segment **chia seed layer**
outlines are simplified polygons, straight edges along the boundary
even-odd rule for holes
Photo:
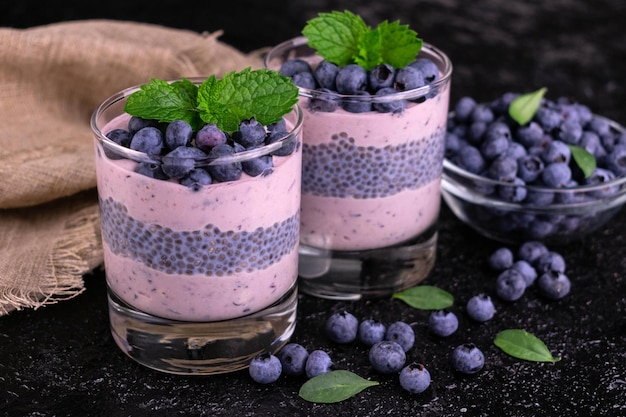
[[[178,231],[156,224],[146,224],[131,217],[125,206],[109,197],[105,200],[100,199],[100,209],[103,238],[114,253],[140,262],[151,268],[170,274],[202,275],[219,277],[241,272],[251,272],[266,268],[294,250],[299,238],[299,213],[269,227],[259,228],[252,232],[246,231],[237,232],[232,230],[224,231],[209,223],[202,230]]]
[[[360,199],[386,197],[396,194],[405,189],[416,189],[437,179],[441,175],[445,128],[438,128],[435,132],[425,139],[416,140],[394,146],[390,145],[381,148],[373,146],[357,146],[354,138],[343,132],[332,135],[330,142],[317,145],[303,144],[303,165],[302,192],[320,196],[345,198],[350,197]]]

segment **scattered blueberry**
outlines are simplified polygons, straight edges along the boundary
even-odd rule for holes
[[[385,336],[385,340],[390,341],[396,342],[403,348],[405,352],[413,347],[415,340],[415,334],[413,328],[408,324],[402,321],[397,321],[388,326]]]
[[[334,342],[343,344],[352,342],[356,340],[359,326],[358,319],[350,313],[344,310],[333,314],[327,319],[325,330],[328,337]]]
[[[325,351],[321,350],[313,350],[309,355],[306,361],[305,368],[305,373],[308,378],[312,378],[319,375],[330,372],[333,366],[333,362],[329,355]]]
[[[304,375],[307,361],[309,354],[306,348],[299,344],[295,343],[288,343],[279,351],[278,356],[282,366],[283,373],[290,376]]]
[[[430,386],[431,381],[431,377],[429,372],[424,365],[414,362],[402,369],[399,376],[400,386],[407,391],[415,394],[423,392]]]
[[[526,282],[521,273],[514,269],[510,268],[509,269],[502,271],[497,278],[496,285],[496,293],[503,301],[515,301],[522,297],[526,288]]]
[[[520,245],[517,255],[519,259],[524,260],[531,264],[531,265],[535,265],[542,255],[548,252],[548,248],[544,243],[537,241],[526,241]]]
[[[445,310],[438,310],[433,312],[429,315],[428,326],[429,330],[436,335],[442,337],[447,337],[453,334],[458,328],[459,323],[457,316],[453,312]]]
[[[378,342],[383,341],[385,336],[386,330],[386,326],[381,322],[377,320],[371,319],[367,319],[362,321],[359,325],[357,336],[359,341],[367,346],[371,346]]]
[[[565,266],[566,268],[565,260],[562,255],[556,252],[552,251],[548,251],[541,256],[537,261],[536,265],[536,269],[541,272],[555,271],[560,272],[565,272]]]
[[[514,254],[508,247],[502,247],[497,249],[492,253],[488,259],[488,263],[490,267],[494,270],[498,271],[502,271],[509,268],[513,265],[514,259]]]
[[[484,355],[478,347],[472,343],[466,343],[456,347],[451,354],[451,363],[453,368],[457,371],[466,374],[474,374],[480,371],[484,365]]]
[[[571,287],[571,283],[568,277],[562,272],[553,270],[543,273],[537,280],[537,285],[541,294],[547,298],[554,300],[560,299],[566,296],[570,291]]]
[[[516,260],[511,267],[511,268],[518,271],[524,277],[527,287],[532,285],[537,277],[537,272],[535,268],[527,261],[523,260]]]
[[[385,374],[400,372],[404,366],[406,361],[406,353],[402,346],[393,341],[385,340],[375,344],[370,348],[369,355],[369,361],[375,371]]]
[[[249,368],[249,374],[254,381],[263,384],[269,384],[275,382],[280,377],[282,370],[281,362],[277,357],[269,353],[263,353],[256,356],[251,360]]]
[[[479,294],[474,296],[469,299],[466,305],[466,312],[470,318],[478,322],[484,322],[492,319],[495,314],[495,307],[492,300],[488,295],[484,293]]]

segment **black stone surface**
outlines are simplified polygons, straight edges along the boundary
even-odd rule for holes
[[[481,237],[460,223],[445,206],[441,214],[437,264],[427,283],[443,288],[455,295],[461,329],[448,339],[437,339],[426,331],[427,312],[413,310],[397,300],[386,299],[352,302],[336,302],[301,296],[295,340],[310,349],[327,349],[339,367],[382,383],[338,404],[310,404],[297,396],[304,379],[283,377],[276,383],[265,387],[251,381],[246,372],[210,377],[181,377],[154,372],[129,360],[115,345],[109,333],[103,272],[85,275],[86,292],[71,300],[37,310],[16,311],[0,319],[0,415],[13,416],[536,416],[625,416],[626,412],[626,213],[623,209],[601,232],[558,248],[568,261],[567,272],[573,283],[572,293],[564,300],[547,303],[533,288],[517,303],[497,303],[497,316],[486,324],[471,323],[461,310],[465,301],[478,291],[492,292],[496,275],[485,266],[486,257],[500,245]],[[626,124],[626,31],[622,22],[626,7],[622,0],[511,1],[507,0],[351,1],[296,0],[287,2],[240,0],[196,5],[154,1],[111,1],[95,7],[89,2],[51,0],[42,4],[32,0],[20,0],[0,13],[1,26],[24,27],[72,19],[111,18],[150,22],[199,31],[224,29],[222,40],[245,51],[267,46],[297,35],[307,19],[322,11],[349,9],[362,15],[371,25],[388,18],[410,24],[427,41],[446,51],[454,62],[453,101],[466,94],[485,102],[506,91],[529,91],[546,85],[549,97],[570,96],[590,106],[596,112]],[[408,356],[427,365],[434,381],[428,391],[415,396],[401,390],[396,377],[374,374],[368,366],[366,348],[357,344],[335,345],[322,334],[326,317],[339,308],[348,308],[359,318],[374,316],[388,323],[401,319],[413,324],[417,334],[417,343]],[[491,343],[498,330],[520,327],[540,337],[561,361],[554,364],[524,362],[506,355]],[[486,367],[478,374],[467,378],[454,373],[447,363],[451,348],[470,340],[485,352]]]

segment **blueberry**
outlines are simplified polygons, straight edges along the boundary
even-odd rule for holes
[[[574,119],[568,119],[563,122],[560,127],[559,138],[564,142],[568,144],[575,145],[579,143],[583,133],[583,129],[579,121]]]
[[[314,91],[308,103],[309,109],[313,112],[334,112],[338,108],[339,104],[336,93],[329,89],[321,88]]]
[[[369,351],[369,361],[375,371],[385,374],[400,372],[404,366],[406,361],[406,354],[404,348],[394,341],[384,340],[373,345]]]
[[[312,90],[317,87],[317,83],[315,79],[313,74],[308,72],[302,72],[295,74],[292,78],[292,82],[297,86],[301,88]]]
[[[134,171],[147,177],[162,180],[166,180],[169,178],[163,171],[161,165],[156,163],[150,162],[139,162],[135,168]]]
[[[249,369],[249,373],[251,377],[255,382],[263,384],[269,384],[275,382],[280,377],[282,370],[281,362],[277,357],[269,353],[261,353],[253,358],[250,363]]]
[[[498,271],[502,271],[509,268],[513,265],[514,259],[514,255],[511,249],[504,247],[500,247],[491,254],[488,259],[488,264],[491,269]]]
[[[558,111],[548,107],[542,106],[536,111],[535,118],[544,131],[551,131],[559,127],[561,123],[561,116]]]
[[[549,251],[545,244],[541,242],[537,241],[526,241],[520,245],[517,255],[518,259],[524,260],[535,266],[540,257]]]
[[[596,133],[600,136],[607,135],[610,131],[610,125],[606,119],[599,117],[595,116],[587,123],[587,129]]]
[[[306,348],[299,344],[295,343],[287,343],[280,351],[277,355],[281,363],[283,371],[286,375],[293,376],[303,375],[305,372],[305,367],[309,354]]]
[[[581,139],[579,145],[581,147],[593,155],[598,159],[604,157],[607,153],[601,141],[599,136],[595,133],[590,131],[584,131]]]
[[[389,101],[382,101],[373,103],[373,108],[379,112],[386,113],[391,113],[396,114],[400,113],[404,111],[407,105],[407,101],[403,99],[392,99]],[[393,88],[382,88],[376,92],[376,96],[381,97],[397,93],[397,91]]]
[[[364,90],[367,86],[367,73],[365,69],[359,65],[355,64],[348,64],[348,65],[341,67],[338,72],[335,80],[336,86],[336,91],[341,94],[355,94],[356,92]]]
[[[519,127],[516,132],[515,136],[518,142],[528,148],[541,145],[544,139],[544,132],[542,128],[537,122],[531,121],[530,123]]]
[[[543,170],[545,165],[541,158],[536,155],[531,155],[529,154],[522,157],[517,160],[518,166],[518,177],[528,183],[533,182],[539,178]]]
[[[176,120],[169,123],[166,128],[165,133],[165,142],[168,148],[173,150],[178,147],[185,146],[189,145],[193,134],[193,130],[191,126],[186,121],[180,120]]]
[[[336,86],[335,82],[337,74],[339,71],[339,67],[335,64],[329,61],[323,60],[317,66],[314,71],[314,74],[320,88],[335,90]]]
[[[514,269],[510,268],[500,273],[501,274],[497,277],[496,286],[496,293],[502,300],[509,301],[515,301],[522,297],[526,288],[526,282],[521,273]]]
[[[484,293],[479,294],[474,296],[469,299],[466,305],[466,312],[470,318],[478,322],[484,322],[492,319],[495,314],[495,307],[492,300],[488,295]]]
[[[263,155],[253,158],[247,159],[241,162],[242,170],[248,175],[253,177],[260,176],[267,176],[273,172],[273,160],[271,155]]]
[[[431,84],[439,79],[439,70],[436,64],[431,60],[427,58],[419,58],[414,62],[408,65],[420,71],[426,84]]]
[[[557,271],[549,271],[542,274],[537,280],[537,285],[541,294],[547,298],[554,300],[560,299],[566,296],[570,291],[571,287],[571,283],[568,277],[563,272]]]
[[[537,272],[535,268],[527,261],[523,260],[518,260],[513,263],[511,268],[521,273],[524,278],[527,287],[533,284],[537,276]]]
[[[478,347],[472,343],[466,343],[456,347],[451,354],[451,363],[453,368],[457,371],[466,374],[474,374],[480,371],[484,365],[484,355]]]
[[[393,87],[398,91],[406,91],[411,90],[422,87],[426,85],[423,74],[418,69],[409,66],[398,69],[394,78]]]
[[[505,123],[499,122],[494,122],[488,126],[484,134],[484,138],[481,147],[482,154],[488,159],[494,159],[504,153],[508,149],[511,138],[511,133],[509,127]]]
[[[546,186],[556,188],[560,188],[565,187],[568,182],[572,179],[572,173],[570,168],[567,163],[563,162],[556,162],[550,164],[546,166],[542,172],[541,177],[542,181]]]
[[[470,122],[480,122],[488,124],[494,120],[494,115],[492,109],[486,104],[481,103],[475,105],[470,116]]]
[[[195,142],[196,147],[208,153],[213,147],[227,143],[227,137],[226,133],[219,129],[216,124],[209,123],[205,125],[196,133]]]
[[[164,148],[164,143],[162,131],[154,127],[145,127],[136,132],[133,136],[130,143],[130,149],[152,155],[160,155]]]
[[[124,129],[114,129],[106,134],[107,138],[121,146],[128,148],[130,144],[132,136],[128,130]]]
[[[626,145],[616,145],[613,149],[606,157],[606,164],[607,168],[613,172],[617,176],[622,176],[626,175]]]
[[[181,184],[190,188],[195,191],[200,190],[203,186],[212,184],[212,179],[209,173],[205,169],[201,168],[194,168],[183,178],[180,181]]]
[[[353,113],[363,113],[368,112],[372,110],[372,103],[370,99],[367,99],[372,95],[366,91],[360,91],[352,95],[363,97],[363,99],[351,98],[347,98],[342,100],[342,108],[347,111]]]
[[[288,134],[284,131],[278,130],[272,130],[268,135],[265,142],[267,144],[271,144],[283,139],[285,140],[282,147],[272,152],[271,154],[277,156],[287,156],[293,153],[297,145],[297,141],[293,139],[286,140],[285,138]]]
[[[514,142],[510,141],[508,146],[504,153],[505,156],[510,157],[516,160],[518,160],[518,166],[519,164],[519,159],[524,157],[528,155],[528,154],[524,146],[517,142]]]
[[[554,271],[561,272],[565,272],[566,263],[562,255],[556,252],[552,251],[548,251],[539,258],[536,263],[536,268],[540,273],[545,272]]]
[[[615,179],[615,174],[611,171],[607,169],[600,168],[596,168],[589,177],[585,180],[585,184],[588,185],[602,186],[603,184],[607,184]],[[615,185],[611,186],[606,186],[589,192],[589,194],[595,197],[600,198],[611,195],[615,193],[619,190],[619,186]]]
[[[283,132],[285,135],[287,131],[287,124],[285,118],[279,118],[281,119],[276,122],[268,125],[267,128],[268,131],[273,133],[274,132]]]
[[[333,364],[332,360],[329,355],[325,351],[321,350],[313,350],[309,355],[306,361],[305,368],[305,372],[308,378],[312,378],[316,376],[330,372],[332,370]]]
[[[326,322],[325,330],[328,337],[334,342],[343,344],[352,342],[356,340],[359,324],[358,319],[350,313],[344,310],[343,310],[331,315]]]
[[[462,122],[467,121],[470,117],[474,109],[477,104],[473,98],[468,96],[464,96],[459,99],[456,104],[454,110],[454,119]]]
[[[402,388],[411,393],[417,394],[425,391],[430,386],[431,380],[430,374],[423,364],[414,362],[402,369],[399,376],[399,381]]]
[[[194,169],[197,162],[207,157],[207,154],[201,150],[195,147],[179,146],[162,157],[162,166],[163,172],[171,178],[178,179],[182,178],[189,174]]]
[[[517,176],[517,172],[518,168],[517,161],[512,158],[502,156],[495,159],[489,166],[487,172],[488,177],[498,181],[509,182],[514,180]]]
[[[128,129],[132,135],[133,134],[146,127],[153,127],[158,128],[160,124],[156,120],[148,119],[144,119],[136,116],[132,116],[129,120],[128,125]]]
[[[569,163],[571,156],[571,152],[567,144],[561,141],[556,140],[549,143],[545,148],[541,155],[541,157],[545,164],[547,165],[558,162],[563,163]]]
[[[388,326],[387,330],[385,334],[385,340],[390,341],[396,342],[403,348],[405,352],[409,350],[414,345],[415,339],[415,335],[414,331],[410,325],[406,323],[401,321],[397,321]]]
[[[475,147],[470,145],[465,145],[461,150],[458,155],[456,162],[460,167],[472,173],[476,174],[480,174],[484,170],[486,165],[483,157],[479,150]]]
[[[458,318],[453,312],[445,310],[438,310],[433,312],[429,315],[428,326],[429,330],[436,335],[443,337],[447,337],[453,334],[458,328]]]
[[[242,166],[241,162],[226,162],[213,165],[209,165],[207,168],[213,179],[219,182],[225,182],[238,180],[242,174]],[[231,146],[227,144],[222,144],[214,147],[209,153],[209,158],[217,158],[217,159],[231,156],[235,154],[235,149]]]
[[[312,72],[312,69],[309,63],[302,59],[297,58],[293,59],[289,59],[284,61],[279,70],[280,74],[281,74],[287,77],[293,77],[295,74],[303,72]]]
[[[378,342],[383,341],[385,336],[386,330],[386,326],[381,322],[377,320],[371,319],[367,319],[362,321],[359,325],[357,336],[359,341],[367,346],[371,346]]]
[[[477,146],[480,144],[489,124],[482,121],[475,121],[470,124],[467,133],[467,137],[469,141]]]
[[[502,200],[510,202],[519,203],[525,200],[527,196],[527,192],[526,183],[520,178],[514,178],[510,183],[510,185],[502,185],[498,187],[498,195]]]
[[[392,87],[395,76],[396,71],[391,65],[387,64],[378,65],[368,72],[368,84],[371,91],[376,91],[382,88],[387,88]]]
[[[232,134],[233,140],[247,148],[249,148],[261,145],[264,141],[266,137],[266,131],[264,125],[259,122],[254,118],[243,120],[239,125],[239,130]]]

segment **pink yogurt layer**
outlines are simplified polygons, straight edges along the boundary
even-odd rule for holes
[[[449,101],[449,86],[440,87],[437,95],[419,104],[411,103],[403,113],[395,114],[374,112],[360,113],[350,113],[340,109],[330,113],[309,111],[306,98],[301,97],[301,106],[304,112],[304,143],[309,147],[327,146],[340,134],[351,139],[356,147],[365,148],[369,147],[382,149],[412,143],[411,148],[420,149],[420,142],[435,141],[437,149],[427,175],[431,180],[418,186],[406,187],[396,192],[371,198],[329,195],[304,191],[302,195],[301,222],[301,244],[319,248],[343,251],[375,249],[389,246],[413,239],[435,224],[440,208],[440,186],[443,155],[443,145]],[[407,164],[416,163],[422,156],[416,155]],[[303,189],[307,189],[307,175],[303,175]],[[303,156],[305,165],[308,161],[306,147]]]
[[[173,182],[153,179],[133,172],[136,162],[126,159],[111,160],[104,155],[102,144],[96,145],[96,160],[98,191],[101,202],[110,199],[126,208],[128,217],[138,224],[162,227],[181,232],[202,231],[206,226],[217,227],[223,232],[254,232],[260,228],[270,228],[281,222],[298,215],[300,200],[300,181],[301,159],[297,151],[287,157],[274,157],[274,170],[269,176],[252,178],[244,174],[239,181],[210,184],[197,191]],[[297,242],[289,253],[262,269],[238,268],[236,272],[225,274],[197,274],[165,272],[151,267],[136,259],[115,253],[105,240],[104,253],[107,282],[116,295],[131,306],[155,316],[184,321],[214,321],[240,317],[260,310],[276,302],[294,285],[297,278]],[[129,116],[124,115],[113,120],[103,128],[103,133],[126,125]]]

